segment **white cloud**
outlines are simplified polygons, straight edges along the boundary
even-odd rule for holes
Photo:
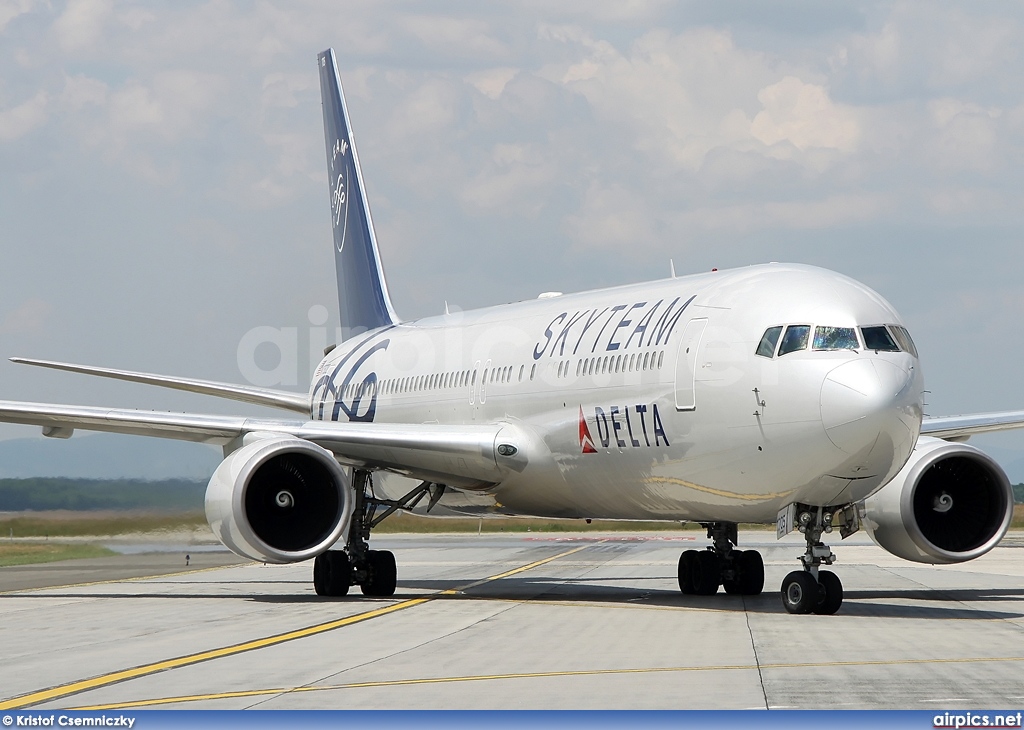
[[[131,80],[111,93],[108,111],[111,126],[122,133],[143,132],[148,135],[158,135],[169,142],[184,134],[198,133],[198,129],[205,120],[204,116],[213,104],[224,81],[220,77],[207,73],[182,70],[171,70],[157,73],[147,84],[139,80]]]
[[[506,46],[492,34],[491,24],[483,20],[433,15],[419,15],[406,18],[403,24],[405,30],[417,38],[426,47],[437,53],[445,55],[466,56],[477,58],[499,58],[505,56],[507,52]]]
[[[757,95],[764,108],[754,117],[751,127],[751,132],[755,138],[769,146],[785,141],[802,151],[813,147],[831,149],[847,153],[854,150],[860,135],[860,127],[852,109],[832,102],[825,87],[807,83],[788,75],[780,81],[764,88]]]
[[[46,323],[52,310],[51,303],[39,298],[32,298],[23,302],[12,311],[8,312],[0,322],[0,335],[16,335],[37,333],[42,330]]]
[[[619,184],[605,184],[593,183],[587,191],[579,211],[565,219],[564,228],[573,241],[576,251],[595,247],[621,251],[634,251],[651,246],[658,239],[653,228],[654,213],[640,196]]]
[[[62,49],[67,52],[78,52],[94,48],[98,42],[113,9],[113,0],[70,0],[65,10],[54,23],[53,30]]]
[[[506,86],[519,71],[516,67],[497,67],[488,69],[468,75],[465,79],[484,95],[493,100],[498,99]]]
[[[933,126],[932,134],[927,144],[930,159],[937,168],[988,170],[999,164],[999,122],[1003,112],[997,108],[984,108],[979,105],[952,98],[940,98],[929,102],[928,108]]]
[[[0,0],[0,33],[2,33],[10,22],[15,18],[32,10],[33,6],[41,4],[35,0]]]
[[[459,194],[460,200],[475,212],[485,211],[506,216],[536,216],[547,202],[547,188],[557,176],[558,170],[541,151],[522,144],[499,144],[494,147],[491,160],[487,168],[465,183]]]
[[[63,106],[74,112],[78,112],[87,106],[104,106],[108,100],[109,89],[107,85],[101,81],[84,75],[75,75],[73,76],[66,76],[64,88],[60,96],[60,100]]]
[[[48,100],[48,94],[44,91],[39,91],[30,99],[11,109],[0,112],[0,141],[10,141],[22,137],[40,125],[46,120]]]

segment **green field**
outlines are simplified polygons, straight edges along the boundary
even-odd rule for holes
[[[174,513],[59,512],[55,513],[31,513],[24,516],[0,518],[0,539],[12,537],[69,537],[117,535],[121,534],[203,530],[207,529],[205,516],[202,512]],[[373,531],[377,534],[414,533],[451,533],[600,532],[703,531],[699,524],[692,523],[682,525],[672,522],[639,522],[604,520],[585,521],[532,518],[434,518],[403,514],[389,516]],[[1024,505],[1015,505],[1012,528],[1024,529]],[[771,530],[775,526],[751,524],[743,527]]]
[[[101,546],[72,544],[50,543],[39,544],[35,543],[0,542],[0,567],[42,563],[74,559],[90,558],[111,556],[117,554]]]
[[[61,512],[27,513],[17,516],[0,518],[0,539],[14,537],[56,537],[101,536],[169,531],[208,529],[205,516],[202,512],[175,513],[95,512]]]

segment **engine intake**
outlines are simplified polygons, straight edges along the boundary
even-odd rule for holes
[[[1013,493],[1005,472],[988,456],[974,447],[922,436],[908,462],[894,479],[864,501],[863,524],[873,540],[888,551],[904,559],[931,564],[957,563],[977,558],[995,547],[1008,529],[1012,517]]]
[[[348,477],[330,452],[310,442],[290,437],[269,437],[247,445],[229,455],[216,470],[206,491],[206,513],[209,524],[220,540],[235,553],[256,560],[277,563],[297,562],[318,555],[337,541],[348,527],[353,502]]]

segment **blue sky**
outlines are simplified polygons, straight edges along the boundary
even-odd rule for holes
[[[808,262],[841,271],[874,287],[900,309],[921,349],[932,415],[1024,408],[1024,389],[1018,377],[1024,316],[1024,164],[1024,8],[1008,3],[631,2],[409,3],[367,2],[149,2],[0,0],[0,356],[26,355],[239,382],[239,344],[254,327],[296,327],[300,370],[308,368],[310,307],[325,306],[333,329],[337,310],[315,54],[332,45],[337,51],[389,283],[398,313],[407,318],[442,312],[445,301],[466,308],[527,298],[548,290],[570,291],[664,277],[672,258],[679,273],[775,260]],[[244,406],[0,363],[0,398],[229,412]],[[975,440],[1005,460],[1024,455],[1024,433]],[[33,429],[1,427],[0,439],[31,435]]]

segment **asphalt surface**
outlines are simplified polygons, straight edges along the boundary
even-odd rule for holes
[[[670,535],[382,536],[373,546],[395,550],[399,566],[399,588],[392,599],[317,598],[310,583],[311,564],[268,566],[246,562],[224,566],[228,553],[199,553],[186,570],[178,554],[133,555],[0,571],[0,709],[97,707],[236,708],[908,708],[936,710],[985,707],[1020,710],[1024,700],[1024,538],[1018,533],[978,561],[956,566],[926,566],[900,561],[859,536],[833,544],[847,597],[837,616],[792,616],[784,612],[776,589],[803,549],[797,535],[776,543],[772,532],[741,533],[741,547],[761,549],[766,563],[766,592],[758,597],[681,595],[675,583],[676,563],[681,550],[707,544],[699,532]]]

